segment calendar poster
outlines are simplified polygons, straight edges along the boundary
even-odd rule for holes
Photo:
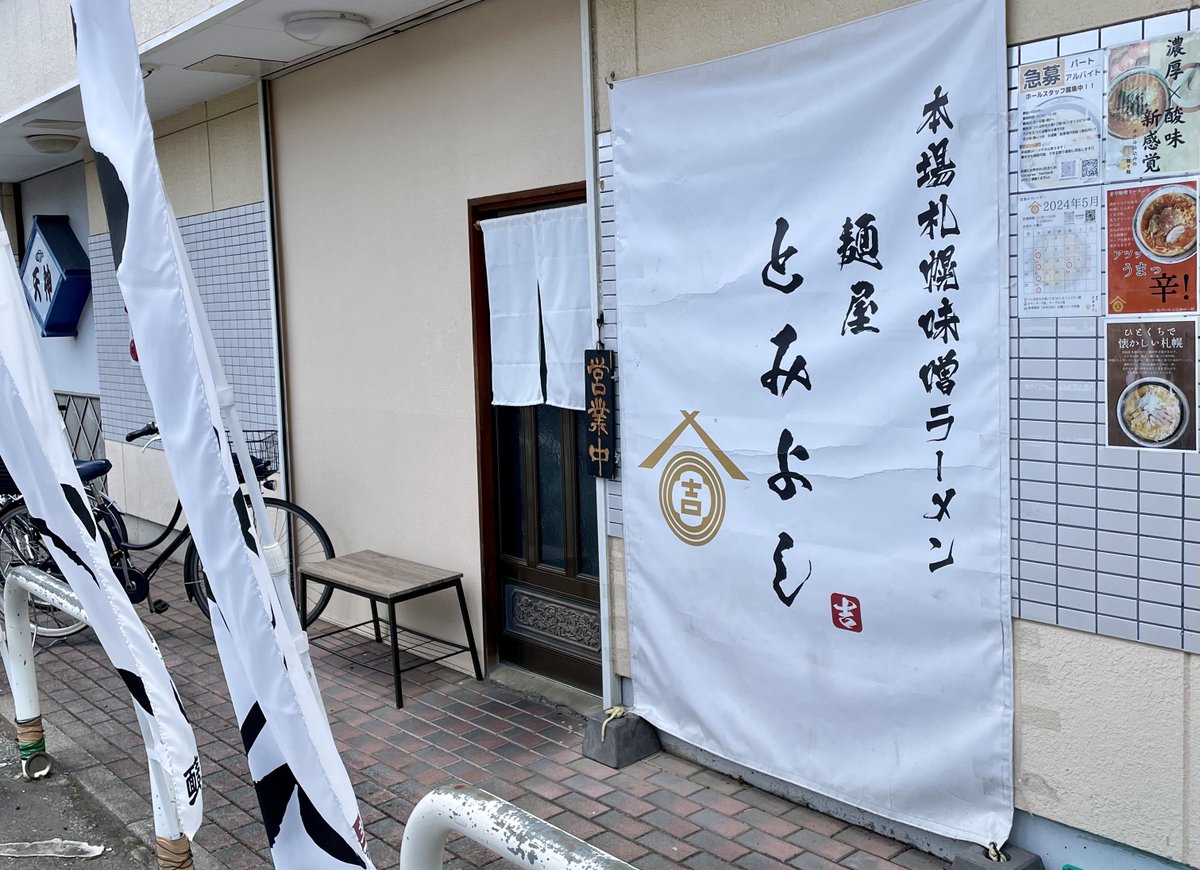
[[[1017,105],[1020,121],[1019,179],[1021,192],[1093,184],[1100,180],[1103,160],[1101,119],[1103,114],[1104,53],[1100,50],[1024,64],[1020,66]]]
[[[1093,186],[1045,193],[1027,193],[1018,196],[1019,280],[1020,317],[1052,317],[1097,316],[1102,315],[1101,250],[1101,187]]]

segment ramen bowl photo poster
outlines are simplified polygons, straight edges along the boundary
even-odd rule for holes
[[[1181,320],[1139,320],[1109,321],[1106,325],[1106,422],[1108,446],[1164,450],[1195,451],[1197,443],[1197,414],[1196,325],[1193,319]]]
[[[1146,184],[1107,188],[1107,313],[1117,315],[1152,313],[1193,313],[1197,311],[1196,290],[1197,184],[1195,180],[1179,180],[1168,184]]]
[[[1194,172],[1200,153],[1200,123],[1197,112],[1200,107],[1200,37],[1194,31],[1111,47],[1108,54],[1106,181],[1113,182]]]

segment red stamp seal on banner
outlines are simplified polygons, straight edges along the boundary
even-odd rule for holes
[[[831,598],[831,612],[833,624],[835,628],[858,633],[862,631],[861,604],[858,598],[841,593],[832,593]]]

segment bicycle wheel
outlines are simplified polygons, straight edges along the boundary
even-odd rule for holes
[[[289,567],[290,585],[294,597],[298,589],[299,567],[334,557],[334,550],[328,535],[318,521],[307,511],[288,501],[269,497],[264,499],[268,523]],[[189,542],[184,563],[184,583],[192,599],[205,616],[209,617],[209,600],[206,574],[193,540]],[[326,606],[332,594],[332,588],[325,583],[306,581],[307,613],[302,620],[306,629],[317,619]]]
[[[8,569],[16,565],[28,565],[60,579],[64,578],[33,525],[24,501],[19,499],[9,504],[0,514],[0,619],[3,619],[3,590]],[[31,595],[29,604],[31,628],[35,637],[62,638],[78,633],[86,627],[86,623],[75,618]]]

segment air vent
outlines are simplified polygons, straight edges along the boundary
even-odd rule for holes
[[[190,71],[204,71],[254,77],[260,77],[272,74],[286,66],[286,62],[272,60],[221,55],[213,55],[208,58],[186,67]]]

